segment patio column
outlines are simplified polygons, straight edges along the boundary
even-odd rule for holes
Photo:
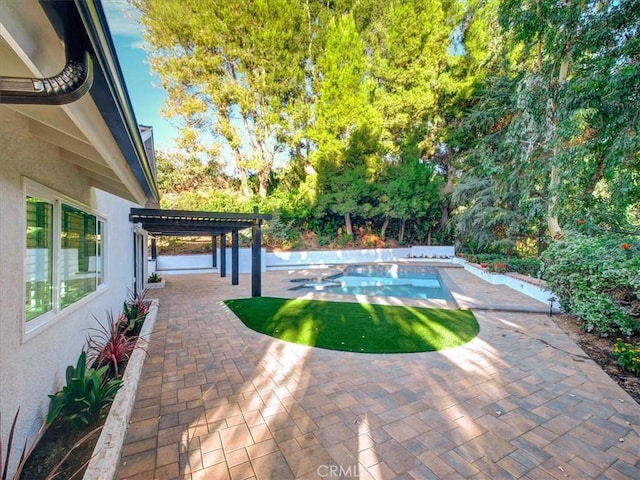
[[[261,297],[261,221],[259,218],[255,218],[252,227],[252,297]],[[258,208],[254,206],[254,214],[258,217]]]
[[[216,235],[212,235],[211,239],[212,245],[212,267],[215,268],[217,267],[217,237]]]
[[[156,260],[157,258],[157,248],[156,239],[157,238],[153,237],[151,239],[151,256],[152,260]]]
[[[222,278],[226,277],[226,234],[224,233],[220,235],[220,275]]]
[[[234,229],[231,233],[232,239],[232,251],[231,260],[232,264],[231,268],[232,272],[232,285],[239,285],[239,271],[239,260],[238,262],[239,254],[239,248],[238,231]]]

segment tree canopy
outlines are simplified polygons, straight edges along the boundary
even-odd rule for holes
[[[140,11],[152,63],[169,95],[166,112],[184,121],[184,145],[192,148],[181,156],[161,163],[161,186],[174,204],[182,202],[197,208],[225,204],[248,210],[253,203],[279,211],[279,222],[323,235],[341,228],[351,237],[356,225],[403,242],[459,242],[507,252],[527,251],[539,253],[578,221],[588,221],[599,228],[635,232],[640,228],[640,0],[338,0],[331,2],[312,0],[131,0]],[[233,175],[222,175],[226,164],[233,168]]]

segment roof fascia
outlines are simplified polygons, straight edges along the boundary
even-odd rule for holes
[[[150,162],[147,156],[116,54],[115,49],[101,3],[96,0],[74,0],[94,53],[96,64],[96,70],[100,71],[103,75],[96,74],[95,84],[90,93],[129,165],[136,179],[144,191],[149,203],[157,204],[159,200],[159,194]]]

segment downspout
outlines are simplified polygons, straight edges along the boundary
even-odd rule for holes
[[[65,42],[66,63],[61,72],[54,76],[42,78],[18,77],[10,77],[4,76],[0,77],[0,104],[27,104],[50,105],[62,105],[76,101],[89,91],[93,82],[93,59],[88,51],[71,40],[71,25],[66,25],[64,44]]]

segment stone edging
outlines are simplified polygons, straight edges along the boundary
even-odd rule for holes
[[[114,480],[117,473],[129,420],[133,410],[137,389],[146,355],[146,350],[158,314],[158,299],[153,299],[149,311],[141,330],[138,342],[142,342],[139,348],[135,349],[130,358],[123,379],[123,385],[116,395],[86,471],[82,480]]]

